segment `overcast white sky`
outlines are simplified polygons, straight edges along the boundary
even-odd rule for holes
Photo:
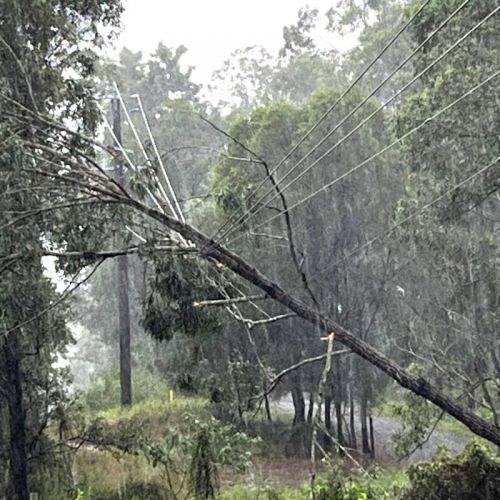
[[[184,58],[184,62],[197,68],[193,78],[200,83],[208,83],[210,76],[235,49],[257,44],[265,46],[272,54],[282,46],[282,27],[295,22],[299,8],[307,4],[312,7],[317,7],[322,13],[335,4],[335,0],[177,0],[124,0],[125,12],[123,18],[124,30],[120,39],[120,45],[125,45],[133,50],[152,51],[160,41],[171,47],[183,44],[189,49]],[[340,51],[350,42],[337,39],[328,42]]]

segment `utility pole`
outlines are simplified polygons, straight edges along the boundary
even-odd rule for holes
[[[119,348],[120,370],[121,406],[132,406],[131,356],[130,325],[129,291],[128,293],[128,255],[116,256],[116,273],[119,325]],[[113,132],[120,146],[122,144],[122,133],[121,106],[118,97],[111,100],[113,120]],[[125,169],[123,165],[119,160],[115,160],[115,173],[117,181],[124,186],[126,178]]]

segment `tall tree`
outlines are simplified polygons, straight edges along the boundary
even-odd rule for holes
[[[497,268],[499,249],[498,202],[494,195],[498,192],[498,165],[459,188],[423,217],[417,219],[404,235],[409,254],[415,258],[415,266],[408,266],[406,281],[409,285],[402,304],[411,323],[405,351],[445,384],[463,391],[470,407],[486,406],[498,426],[498,406],[492,393],[498,372],[498,349],[495,345],[499,279]],[[500,150],[497,87],[497,81],[493,80],[475,93],[473,98],[465,100],[402,145],[402,156],[406,168],[405,201],[400,204],[398,217],[404,217],[412,208],[425,202],[431,193],[443,192],[479,171],[497,157]],[[423,90],[410,96],[399,111],[395,124],[399,134],[406,132],[427,116],[461,96],[476,84],[494,74],[500,59],[495,15],[471,35],[462,45],[422,78]],[[497,8],[497,2],[486,0],[467,5],[440,36],[431,42],[415,61],[415,70],[420,71],[462,35],[473,28]],[[413,44],[419,44],[448,15],[460,5],[458,1],[448,3],[432,2],[412,29]]]
[[[91,93],[87,78],[92,74],[94,56],[90,49],[103,43],[98,26],[116,24],[121,9],[120,2],[94,2],[83,5],[79,1],[57,2],[29,2],[21,0],[7,0],[0,5],[0,90],[2,94],[2,111],[12,116],[12,123],[0,123],[2,149],[1,176],[2,202],[1,273],[0,301],[2,312],[1,320],[0,361],[1,399],[8,409],[8,452],[2,455],[8,458],[9,478],[8,497],[28,500],[30,484],[38,489],[44,482],[36,483],[37,471],[51,447],[47,443],[46,427],[64,402],[58,376],[53,365],[55,355],[69,340],[62,309],[54,309],[59,299],[45,275],[40,256],[47,244],[47,237],[55,232],[40,210],[41,205],[58,197],[50,183],[45,181],[39,189],[31,190],[33,178],[26,173],[26,167],[37,165],[36,153],[26,145],[35,141],[50,148],[51,140],[42,130],[33,130],[20,115],[21,110],[48,113],[72,121],[78,130],[92,130],[96,123],[95,107],[87,100]],[[69,241],[68,235],[73,231],[73,238],[86,227],[75,220],[59,231],[59,239]],[[32,255],[29,262],[5,256],[18,255],[27,249]]]

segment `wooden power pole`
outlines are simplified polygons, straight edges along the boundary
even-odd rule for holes
[[[130,323],[129,297],[128,286],[128,255],[121,255],[116,258],[117,295],[118,303],[119,329],[120,378],[121,396],[121,406],[129,406],[132,404],[131,356]],[[112,106],[113,124],[113,131],[119,144],[122,145],[122,133],[121,106],[118,98],[113,98],[111,102]],[[115,173],[118,182],[123,185],[126,179],[125,169],[122,163],[118,159],[115,163]]]

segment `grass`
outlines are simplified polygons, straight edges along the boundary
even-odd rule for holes
[[[396,485],[400,487],[405,487],[409,485],[409,481],[405,471],[400,469],[380,469],[370,481],[372,485],[378,487],[384,491],[389,491]]]
[[[217,496],[217,500],[302,500],[310,497],[306,497],[302,488],[292,488],[267,485],[247,486],[249,485],[238,484],[224,491]]]
[[[302,484],[294,487],[274,484],[268,482],[264,482],[253,484],[237,484],[226,489],[217,496],[217,500],[310,500],[311,494],[309,483],[310,482],[306,481]],[[352,484],[356,485],[359,490],[357,497],[350,496],[347,498],[358,498],[362,499],[367,497],[363,495],[362,491],[367,491],[378,492],[384,500],[396,498],[392,495],[404,490],[409,484],[408,478],[404,471],[398,470],[383,470],[379,469],[370,473],[370,475],[352,475]],[[328,476],[334,479],[336,475],[344,478],[344,470],[338,471],[331,471],[319,477],[318,484],[321,484],[324,477],[328,483]],[[372,496],[369,498],[376,498]]]
[[[249,435],[260,436],[263,440],[256,445],[252,470],[244,475],[237,474],[233,471],[222,469],[220,478],[223,488],[217,499],[222,500],[305,500],[310,498],[308,483],[308,460],[290,459],[283,458],[283,451],[289,438],[292,415],[289,411],[273,408],[273,422],[268,422],[263,415],[258,414],[245,431]],[[94,500],[128,498],[131,485],[142,492],[149,488],[158,488],[152,496],[141,493],[137,498],[145,499],[153,498],[160,500],[168,497],[165,474],[161,467],[153,467],[143,455],[121,454],[103,451],[88,447],[77,451],[74,466],[75,478],[87,496],[83,497]],[[162,391],[161,395],[141,401],[128,408],[117,406],[99,410],[86,410],[89,418],[102,418],[109,425],[119,427],[128,422],[138,424],[145,437],[160,443],[172,428],[189,431],[187,416],[203,420],[211,416],[211,405],[205,398],[177,397],[171,401],[168,400],[168,392]],[[383,491],[392,491],[393,486],[407,483],[405,472],[380,469],[368,477],[354,476],[353,480],[362,488],[375,487]],[[345,477],[349,473],[346,468],[339,476],[343,466],[341,462],[319,468],[323,477]]]
[[[149,488],[154,487],[160,491],[165,485],[164,472],[161,467],[154,467],[147,460],[143,454],[125,454],[108,450],[99,450],[92,447],[83,447],[76,454],[74,464],[74,474],[77,482],[88,498],[107,499],[122,498],[121,495],[132,485],[145,485]],[[201,418],[209,416],[209,401],[199,398],[178,397],[171,401],[160,399],[145,400],[127,408],[123,408],[119,406],[105,410],[89,412],[89,418],[102,418],[109,425],[119,427],[124,423],[132,423],[139,424],[142,436],[160,443],[174,427],[180,429],[188,426],[187,416]]]
[[[105,418],[110,424],[122,418],[133,418],[142,417],[153,414],[164,414],[177,417],[188,412],[195,413],[204,413],[208,408],[208,400],[201,398],[190,398],[181,396],[169,401],[165,399],[154,399],[140,402],[128,407],[117,406],[109,409],[97,412],[97,416]]]
[[[128,481],[139,478],[143,481],[161,481],[160,472],[148,464],[145,458],[141,456],[123,455],[118,456],[106,451],[101,451],[93,449],[80,449],[76,455],[74,465],[74,476],[77,483],[85,486],[86,490],[91,493],[97,491],[120,492]]]
[[[185,421],[186,416],[191,416],[200,417],[209,415],[209,404],[207,400],[199,398],[191,398],[179,397],[171,401],[154,399],[141,402],[127,408],[124,408],[120,406],[101,411],[94,414],[95,417],[102,418],[109,424],[115,424],[120,421],[127,420],[140,422],[145,434],[152,438],[158,439],[164,437],[168,430],[174,426],[182,428]]]

